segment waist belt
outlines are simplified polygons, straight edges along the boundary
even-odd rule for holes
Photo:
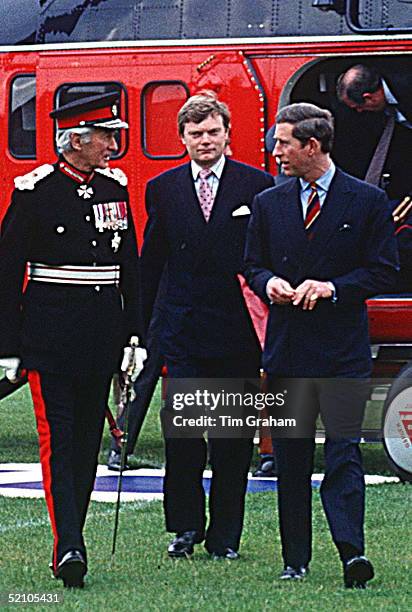
[[[40,282],[80,285],[105,285],[118,284],[120,280],[120,265],[114,265],[87,266],[79,265],[65,265],[55,266],[39,263],[28,262],[28,278],[33,281]]]

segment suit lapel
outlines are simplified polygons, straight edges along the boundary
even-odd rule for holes
[[[190,163],[183,165],[180,174],[176,182],[175,213],[175,218],[187,223],[190,235],[195,236],[197,240],[200,240],[206,229],[207,225],[200,207],[193,180]]]
[[[210,218],[208,223],[204,222],[205,227],[199,247],[198,256],[194,265],[199,265],[202,261],[210,252],[214,244],[218,244],[218,237],[231,219],[232,208],[237,201],[236,192],[239,179],[236,167],[231,160],[226,159],[224,167],[219,183]],[[203,215],[199,205],[200,214]]]
[[[236,168],[229,159],[226,159],[216,195],[211,215],[208,224],[208,233],[214,233],[218,231],[222,225],[227,222],[228,219],[227,214],[228,210],[236,200],[234,196],[236,189],[237,181],[239,177],[237,179],[237,172]]]
[[[308,242],[306,233],[304,227],[300,197],[300,186],[298,178],[285,182],[282,191],[278,193],[279,203],[279,221],[283,226],[283,233],[285,238],[285,242],[293,247],[293,255],[298,261],[302,261],[308,246]]]
[[[315,263],[319,263],[327,254],[327,247],[329,242],[343,221],[346,212],[352,201],[354,194],[346,178],[344,173],[337,169],[331,184],[320,214],[313,227],[313,239],[307,242],[307,247],[304,258],[302,261],[302,270],[309,270]]]

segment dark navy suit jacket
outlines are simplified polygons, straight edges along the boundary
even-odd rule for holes
[[[396,278],[398,266],[397,248],[392,221],[384,192],[352,177],[337,169],[320,215],[313,228],[314,237],[309,241],[304,228],[300,199],[300,187],[298,179],[293,179],[256,196],[249,228],[246,249],[246,278],[253,290],[268,303],[266,284],[273,275],[286,279],[295,288],[306,279],[332,281],[336,287],[337,301],[320,300],[314,310],[306,311],[292,305],[271,305],[264,352],[263,366],[269,374],[294,377],[367,376],[371,365],[365,298],[391,290]]]
[[[161,273],[166,263],[168,268],[167,283],[162,301],[164,319],[162,324],[161,349],[166,356],[208,358],[241,357],[244,351],[257,350],[257,341],[242,296],[236,276],[243,268],[243,254],[249,215],[233,216],[233,212],[244,206],[250,210],[254,196],[261,191],[273,185],[273,177],[262,171],[230,159],[226,159],[210,219],[206,224],[199,205],[189,163],[168,171],[150,181],[147,186],[146,199],[148,218],[145,230],[141,261],[143,296],[143,315],[148,326]]]

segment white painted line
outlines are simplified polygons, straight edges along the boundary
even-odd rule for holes
[[[0,496],[15,498],[44,498],[43,488],[39,486],[42,481],[41,464],[24,464],[10,463],[8,464],[0,464]],[[147,502],[164,499],[162,492],[154,491],[124,491],[121,494],[121,502]],[[142,478],[163,478],[165,469],[157,469],[143,468],[134,470],[127,470],[123,475],[123,486],[124,490],[128,479],[136,477]],[[93,491],[91,500],[101,502],[116,502],[117,498],[116,485],[112,490],[100,491]],[[388,483],[398,483],[400,478],[376,475],[365,475],[365,481],[366,485],[372,485]],[[117,480],[118,472],[108,470],[107,465],[99,465],[97,471],[97,478],[109,477]],[[277,478],[253,478],[250,473],[248,477],[250,482],[269,481],[276,482]],[[313,474],[312,481],[322,481],[325,474]],[[33,483],[33,488],[18,487],[19,483]],[[204,478],[210,478],[212,474],[211,470],[204,470]]]

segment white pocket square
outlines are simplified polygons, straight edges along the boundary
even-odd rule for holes
[[[251,211],[247,205],[241,205],[240,207],[232,212],[232,216],[234,217],[239,216],[243,216],[250,215],[251,213]]]

